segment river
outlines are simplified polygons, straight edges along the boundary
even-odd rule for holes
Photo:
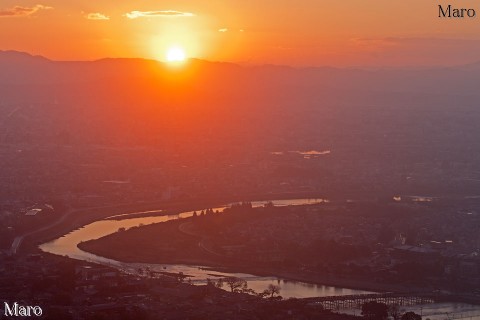
[[[154,213],[162,214],[160,211],[139,212],[126,215],[118,215],[94,222],[73,231],[61,237],[47,243],[40,245],[40,249],[47,252],[72,258],[111,266],[129,273],[138,273],[139,269],[161,272],[183,273],[190,276],[192,283],[204,283],[207,278],[213,279],[221,277],[234,276],[247,280],[249,288],[259,292],[267,288],[269,284],[279,285],[281,289],[281,295],[285,298],[295,297],[300,298],[307,297],[371,293],[367,291],[312,284],[269,277],[261,277],[249,274],[216,272],[209,270],[203,266],[135,263],[126,263],[110,259],[80,250],[77,246],[80,242],[99,238],[118,231],[121,227],[127,229],[149,224],[165,222],[170,220],[189,217],[193,215],[193,210],[173,215],[163,215],[135,218],[135,214]],[[274,206],[302,205],[329,202],[325,199],[293,199],[289,200],[273,200]],[[256,201],[251,204],[255,207],[262,206],[269,201]],[[221,211],[228,206],[212,208]]]
[[[207,278],[212,279],[229,276],[234,276],[247,280],[248,287],[259,293],[267,288],[270,283],[280,286],[281,290],[280,294],[285,298],[299,298],[372,293],[368,291],[328,286],[306,283],[273,277],[261,277],[249,274],[216,272],[203,266],[189,265],[126,263],[110,259],[80,250],[77,246],[80,242],[99,238],[115,232],[122,228],[126,229],[154,223],[159,223],[171,220],[189,217],[193,215],[193,210],[173,215],[161,215],[135,218],[135,214],[144,214],[145,212],[138,212],[126,215],[119,215],[91,223],[52,241],[40,245],[40,249],[53,254],[67,256],[72,258],[114,267],[128,273],[137,274],[140,269],[161,272],[182,273],[189,276],[193,283],[205,283]],[[411,310],[415,310],[434,320],[447,319],[447,314],[449,319],[470,318],[474,320],[480,320],[480,307],[466,304],[444,303],[425,306],[413,307],[407,307]],[[300,205],[330,202],[325,199],[292,199],[290,200],[275,200],[271,201],[276,206]],[[257,201],[251,203],[255,207],[262,206],[269,201]],[[220,206],[212,209],[221,211],[228,206]],[[161,214],[160,210],[147,212]]]

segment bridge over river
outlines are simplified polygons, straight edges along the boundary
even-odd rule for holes
[[[386,293],[360,294],[354,295],[331,296],[308,298],[303,299],[311,303],[320,304],[326,309],[334,310],[347,309],[361,309],[363,304],[370,301],[374,301],[384,303],[388,305],[409,306],[424,304],[430,304],[442,302],[453,302],[451,301],[463,302],[475,304],[480,304],[480,296],[445,294],[434,292],[410,292],[404,293],[388,292]]]

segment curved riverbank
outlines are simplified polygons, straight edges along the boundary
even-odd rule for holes
[[[399,284],[383,283],[363,279],[337,276],[338,275],[303,272],[299,270],[284,268],[266,267],[262,267],[251,265],[239,265],[224,263],[207,258],[198,258],[186,257],[171,259],[144,259],[133,256],[124,260],[125,256],[113,254],[114,250],[102,250],[94,249],[87,241],[78,245],[81,250],[110,259],[127,263],[136,263],[160,265],[181,265],[198,266],[208,272],[212,272],[212,278],[224,274],[249,274],[259,277],[283,279],[286,281],[299,282],[323,286],[327,286],[374,292],[424,292],[426,288],[408,286]]]
[[[190,202],[180,201],[155,201],[157,202],[123,204],[111,206],[103,206],[83,208],[71,208],[65,211],[54,223],[28,233],[29,234],[22,235],[29,246],[24,246],[23,250],[34,250],[36,246],[52,241],[80,228],[92,223],[115,216],[121,216],[125,215],[123,219],[135,217],[145,217],[175,215],[188,210],[192,210],[201,207],[208,207],[217,202],[194,201]]]
[[[387,291],[425,291],[425,288],[414,288],[410,285],[380,283],[367,279],[340,276],[332,274],[325,274],[309,272],[296,268],[281,266],[263,265],[253,262],[234,260],[230,260],[206,250],[199,245],[202,239],[198,234],[190,231],[186,232],[181,226],[189,222],[184,219],[164,222],[158,225],[147,225],[140,228],[134,228],[126,232],[118,232],[95,240],[83,242],[77,246],[82,250],[100,256],[126,263],[137,263],[163,265],[177,265],[182,264],[197,266],[202,266],[213,272],[233,274],[238,273],[246,273],[262,277],[272,277],[315,284],[378,292]],[[140,250],[135,249],[143,243],[149,243]]]
[[[118,259],[132,262],[126,263],[83,251],[76,246],[81,242],[87,240],[96,239],[111,233],[117,233],[118,229],[128,229],[141,225],[146,225],[142,228],[133,228],[139,230],[144,230],[149,224],[162,222],[158,225],[165,225],[163,222],[192,216],[192,211],[182,213],[174,215],[168,215],[165,211],[158,216],[137,218],[135,212],[130,211],[134,213],[130,218],[119,220],[104,219],[96,221],[81,228],[76,229],[65,235],[47,243],[42,244],[39,248],[43,251],[76,259],[111,266],[129,273],[136,273],[140,269],[147,270],[147,269],[164,272],[190,274],[194,276],[194,282],[207,278],[212,271],[201,270],[207,266],[214,266],[210,258],[199,260],[198,256],[194,259],[189,256],[174,260],[169,258],[168,262],[176,262],[184,264],[164,264],[160,265],[140,263],[134,259]],[[266,278],[244,273],[226,274],[225,264],[216,263],[215,267],[223,273],[218,276],[237,276],[248,280],[250,284],[257,285],[257,289],[264,290],[270,281],[273,285],[280,281],[285,285],[285,296],[290,291],[290,297],[300,297],[362,293],[363,291],[338,288],[279,279],[271,277],[272,273],[267,270],[255,270],[257,274],[271,275]],[[281,200],[272,200],[276,205],[281,206],[319,203],[326,202],[321,199],[283,199]],[[265,201],[253,202],[254,206],[262,206],[270,200]],[[107,250],[104,255],[109,257],[113,250]],[[149,240],[155,240],[155,236]],[[115,252],[123,252],[122,249]],[[232,270],[235,265],[231,265]],[[217,208],[213,208],[215,212]]]
[[[177,200],[141,202],[80,208],[73,208],[69,207],[55,222],[49,225],[19,236],[23,238],[23,244],[21,249],[24,251],[35,251],[37,246],[51,241],[77,229],[97,221],[111,217],[116,216],[124,215],[124,218],[160,216],[180,214],[187,211],[198,210],[226,205],[226,204],[244,201],[262,201],[266,199],[277,199],[281,201],[292,201],[292,199],[319,199],[325,196],[312,192],[303,192],[299,193],[251,194],[238,195],[234,197],[223,198],[215,197],[200,199]]]
[[[185,212],[171,216],[162,210],[161,216],[151,217],[138,217],[137,213],[120,220],[104,220],[98,221],[47,244],[42,245],[42,250],[56,254],[65,255],[78,259],[110,265],[126,271],[135,273],[139,269],[155,269],[163,272],[193,274],[196,281],[214,272],[221,278],[222,273],[232,274],[237,273],[252,279],[259,276],[305,282],[305,286],[312,284],[329,285],[373,291],[425,291],[433,288],[415,288],[411,283],[403,284],[375,281],[374,276],[342,276],[334,270],[327,271],[314,268],[309,271],[297,263],[295,267],[287,263],[259,263],[253,259],[226,259],[225,252],[219,247],[227,244],[221,241],[215,246],[215,240],[209,243],[208,231],[184,226],[194,220],[176,219],[192,217],[193,211]],[[210,218],[218,217],[224,220],[229,214],[211,214],[196,220],[205,226],[215,228]],[[280,205],[313,203],[311,199],[296,199],[294,200],[282,200]],[[327,212],[332,212],[331,208],[343,204],[320,200]],[[242,214],[243,220],[256,221],[256,210],[248,215]],[[283,212],[294,211],[299,209],[283,207]],[[97,239],[101,240],[83,242],[77,247],[81,241]],[[197,272],[201,268],[208,268],[202,272]],[[250,250],[243,253],[255,252]],[[127,233],[131,236],[124,237]],[[141,228],[136,227],[143,224]]]

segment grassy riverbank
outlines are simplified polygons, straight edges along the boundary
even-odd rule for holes
[[[184,264],[205,266],[209,267],[214,271],[233,273],[248,273],[261,276],[273,276],[286,279],[319,284],[378,292],[385,291],[404,291],[425,290],[425,288],[416,288],[409,284],[400,284],[380,282],[368,277],[346,276],[325,272],[315,272],[304,270],[300,265],[286,265],[282,263],[262,263],[254,260],[240,259],[214,253],[219,248],[211,244],[212,250],[207,250],[198,244],[206,241],[199,228],[185,228],[185,225],[191,224],[196,218],[176,220],[134,228],[106,236],[97,240],[83,242],[78,245],[80,249],[105,257],[125,262],[135,262],[165,264]]]
[[[171,215],[211,205],[216,202],[194,201],[184,202],[186,201],[155,201],[157,202],[139,203],[123,204],[112,206],[104,206],[76,209],[66,209],[58,219],[49,225],[44,226],[29,233],[25,238],[25,242],[21,250],[28,251],[36,250],[37,245],[50,241],[93,222],[117,215],[128,214],[154,210],[159,212],[153,213],[146,213],[134,217],[161,215]],[[223,203],[218,199],[218,203]]]
[[[213,197],[201,199],[141,202],[82,208],[67,208],[63,210],[57,220],[50,224],[42,226],[36,230],[32,230],[25,239],[22,251],[29,251],[36,250],[36,246],[45,242],[50,241],[78,228],[98,220],[117,215],[130,214],[154,210],[163,212],[155,213],[145,213],[134,216],[137,217],[142,217],[158,215],[169,215],[176,214],[187,211],[198,210],[204,208],[221,206],[246,199],[250,199],[250,201],[261,201],[271,199],[285,199],[320,198],[323,196],[316,193],[306,192],[300,193],[288,193],[266,194],[255,195],[251,194],[239,195],[235,197],[223,198]]]

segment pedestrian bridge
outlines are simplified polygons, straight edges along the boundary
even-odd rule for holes
[[[439,302],[453,301],[451,295],[443,295],[439,293],[431,292],[410,292],[404,293],[388,292],[386,293],[358,294],[356,295],[330,296],[323,297],[305,298],[309,303],[320,304],[322,305],[324,309],[334,310],[347,309],[361,309],[362,305],[367,302],[374,301],[387,304],[388,305],[409,306],[421,304],[427,304]]]

